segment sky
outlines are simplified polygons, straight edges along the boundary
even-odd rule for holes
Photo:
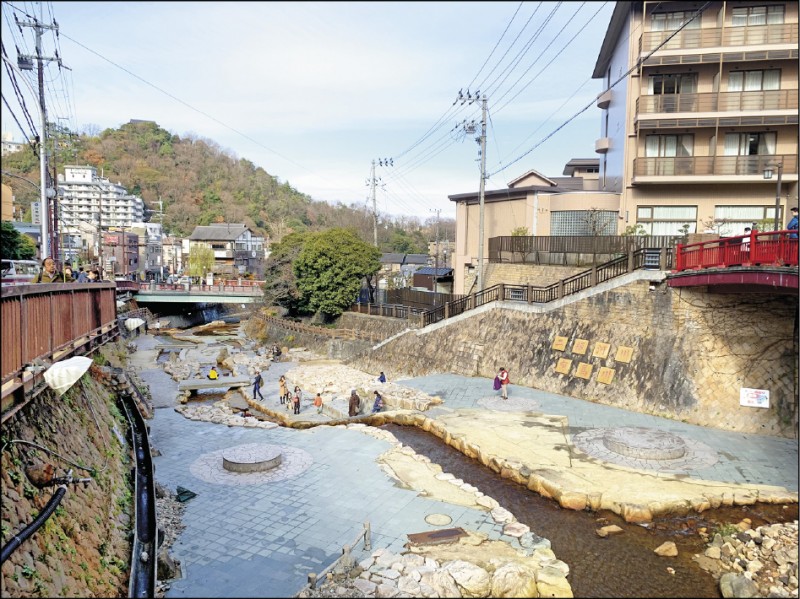
[[[590,78],[615,3],[611,2],[2,2],[2,39],[5,54],[16,67],[17,53],[36,55],[35,30],[15,22],[57,23],[58,30],[43,30],[42,56],[62,59],[44,63],[45,101],[48,119],[80,132],[117,128],[132,119],[152,120],[170,133],[213,141],[225,152],[264,168],[270,175],[317,200],[374,208],[370,182],[375,161],[375,207],[380,217],[455,218],[455,205],[447,196],[479,191],[482,102],[486,98],[486,190],[500,189],[532,168],[546,176],[560,176],[570,158],[594,158],[594,142],[600,135],[600,110],[593,105],[603,81]],[[39,127],[37,70],[14,72],[4,59],[2,129],[21,142],[32,132],[10,81],[9,71],[27,81],[18,84],[34,126]]]

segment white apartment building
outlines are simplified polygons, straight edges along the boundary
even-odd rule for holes
[[[69,228],[77,226],[79,222],[90,223],[104,230],[114,227],[130,227],[132,223],[142,221],[144,216],[144,204],[142,199],[129,193],[120,183],[114,184],[106,178],[97,176],[97,168],[90,166],[64,166],[64,174],[58,174],[59,208],[61,226]]]
[[[798,3],[781,0],[723,0],[711,2],[696,18],[692,18],[706,2],[656,1],[617,2],[592,76],[603,81],[604,92],[598,97],[597,106],[602,109],[601,134],[594,149],[601,156],[599,189],[620,194],[618,232],[635,225],[652,235],[677,235],[684,227],[691,233],[710,230],[722,235],[738,235],[755,223],[762,230],[773,230],[777,215],[778,229],[786,228],[790,207],[797,206],[798,158]]]
[[[1,155],[4,156],[21,151],[23,148],[24,144],[19,142],[15,142],[11,133],[7,132],[2,132],[2,146]]]

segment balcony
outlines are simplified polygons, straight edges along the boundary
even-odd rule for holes
[[[597,107],[603,109],[607,108],[609,106],[612,99],[612,90],[608,89],[600,95],[598,96],[597,101]]]
[[[681,30],[659,50],[682,50],[779,44],[790,44],[797,45],[798,37],[798,23],[793,23],[775,24],[739,27],[688,29]],[[676,31],[651,31],[643,33],[640,39],[640,54],[652,51],[668,38]]]
[[[610,147],[610,138],[606,137],[596,139],[595,146],[595,152],[601,154],[607,153]]]
[[[786,181],[797,181],[797,155],[787,155],[716,156],[674,157],[649,158],[641,157],[634,159],[634,183],[682,182],[679,177],[687,183],[702,182],[729,182],[734,183],[763,181],[763,171],[767,165],[783,162],[783,176]]]
[[[798,108],[798,89],[784,89],[780,90],[704,93],[651,95],[642,96],[636,100],[636,114],[691,113],[716,112],[780,110],[788,110],[796,113]]]

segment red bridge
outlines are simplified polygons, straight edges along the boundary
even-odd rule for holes
[[[745,291],[742,286],[752,286],[754,290],[769,288],[777,292],[798,292],[798,244],[797,231],[785,231],[753,232],[748,235],[723,238],[690,244],[678,244],[676,248],[675,268],[668,281],[669,286],[676,287],[706,285],[718,287],[736,285],[736,291]]]

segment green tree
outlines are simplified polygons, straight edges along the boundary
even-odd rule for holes
[[[301,233],[291,233],[283,238],[280,242],[272,244],[271,252],[265,264],[264,275],[265,282],[263,286],[264,294],[264,301],[266,305],[277,305],[285,308],[293,315],[304,312],[305,304],[303,297],[297,287],[297,282],[293,268],[293,264],[299,255],[309,235]]]
[[[316,234],[307,239],[294,264],[294,272],[297,279],[297,287],[307,304],[309,310],[319,313],[327,319],[338,317],[356,298],[363,279],[372,277],[380,268],[380,250],[363,241],[350,229],[334,228]]]
[[[0,256],[4,259],[32,259],[35,255],[35,246],[32,241],[28,236],[18,232],[10,221],[2,221],[2,228],[0,238]]]
[[[523,226],[524,227],[518,227],[512,230],[511,235],[513,237],[519,237],[530,236],[530,234],[528,228]]]
[[[194,244],[190,249],[188,271],[189,276],[198,277],[205,276],[206,272],[211,272],[215,261],[214,252],[212,248],[207,244]]]

